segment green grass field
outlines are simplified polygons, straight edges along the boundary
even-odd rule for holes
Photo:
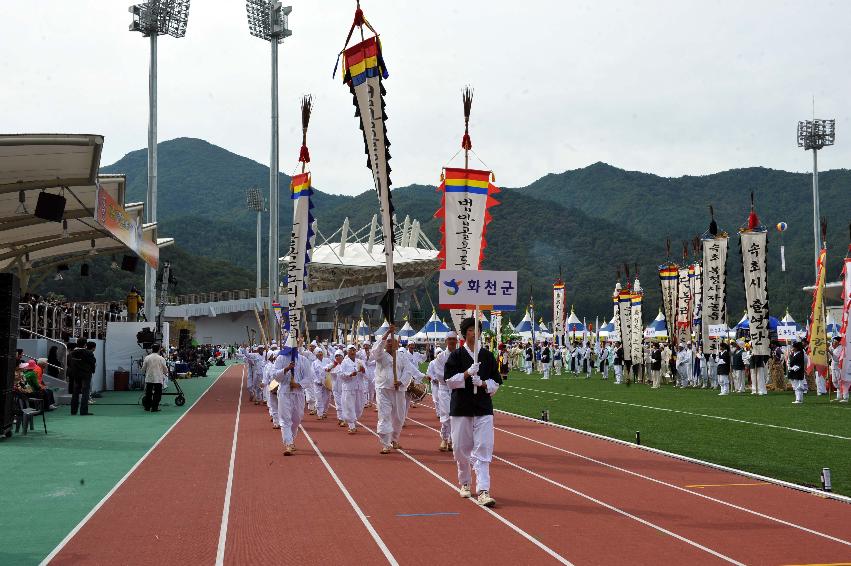
[[[640,431],[641,444],[667,451],[803,485],[820,486],[821,468],[831,468],[834,492],[851,496],[851,405],[828,401],[827,397],[808,393],[803,405],[794,405],[792,392],[774,393],[759,397],[746,393],[719,397],[716,389],[678,389],[666,384],[656,391],[644,384],[618,385],[595,374],[588,380],[567,374],[542,381],[540,374],[512,371],[505,385],[493,399],[498,409],[540,419],[542,409],[548,409],[553,422],[623,440],[635,441],[635,431]]]

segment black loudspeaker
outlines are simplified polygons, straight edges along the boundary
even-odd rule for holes
[[[46,192],[39,193],[34,215],[35,217],[54,222],[62,222],[64,215],[66,203],[65,197],[60,195]]]
[[[179,330],[178,346],[181,351],[191,345],[191,335],[189,329],[184,328]]]
[[[81,265],[80,274],[81,277],[88,277],[90,273],[90,269],[89,264],[85,263]]]
[[[7,436],[11,435],[12,420],[13,388],[15,352],[19,330],[19,312],[18,305],[20,298],[20,284],[17,276],[12,273],[0,273],[0,434]]]
[[[122,260],[121,269],[125,271],[135,272],[137,267],[138,261],[138,257],[134,255],[124,255]]]

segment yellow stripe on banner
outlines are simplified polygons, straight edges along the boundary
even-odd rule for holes
[[[720,487],[743,486],[754,486],[773,485],[768,482],[756,482],[754,483],[738,483],[716,484],[703,484],[687,485],[683,487],[690,488],[696,488],[700,489],[708,487]]]
[[[789,564],[783,566],[851,566],[851,562],[841,562],[839,563],[823,563],[801,564]]]
[[[447,178],[445,181],[446,185],[453,186],[467,186],[479,188],[488,188],[490,182],[470,179],[459,179]]]
[[[364,60],[351,66],[349,69],[351,76],[355,76],[364,72],[368,68],[373,68],[378,66],[377,60],[378,59],[374,56],[367,58]]]

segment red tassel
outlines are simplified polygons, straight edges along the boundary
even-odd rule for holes
[[[471,139],[468,133],[465,133],[462,139],[462,143],[461,145],[462,149],[463,149],[468,151],[472,149],[472,144]]]
[[[759,220],[754,210],[752,209],[748,217],[748,230],[752,230],[756,229],[759,225]]]
[[[362,9],[358,7],[355,12],[354,21],[353,26],[363,26],[364,24],[364,17]]]

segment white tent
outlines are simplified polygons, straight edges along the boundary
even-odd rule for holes
[[[522,321],[516,326],[514,333],[525,339],[532,339],[532,324],[529,311],[527,310]],[[535,332],[535,339],[541,339],[548,338],[550,335],[541,325],[536,323],[534,328]]]
[[[387,330],[389,328],[389,324],[387,320],[385,319],[380,327],[375,330],[375,331],[371,334],[377,338],[381,338]]]
[[[654,340],[668,340],[668,335],[666,321],[661,309],[654,321],[644,330],[644,338]]]
[[[398,337],[402,340],[408,340],[412,338],[417,332],[413,329],[407,320],[404,325],[398,332]]]
[[[446,324],[437,317],[435,312],[427,322],[422,329],[414,335],[412,339],[417,342],[428,341],[441,341],[445,339],[448,334],[453,333]]]

